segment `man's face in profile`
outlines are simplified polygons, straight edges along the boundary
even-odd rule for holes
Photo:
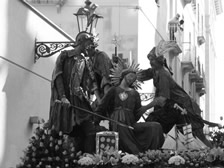
[[[93,49],[94,44],[93,44],[92,40],[88,39],[90,40],[88,40],[83,43],[83,47],[82,50],[84,51],[82,51],[85,55],[89,55],[90,53],[91,51],[92,53],[94,49],[95,51],[95,46]]]

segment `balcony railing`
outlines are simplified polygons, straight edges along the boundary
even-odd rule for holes
[[[178,23],[171,23],[173,24],[169,24],[169,40],[172,41],[176,42],[182,51],[183,34],[183,30],[179,25]]]
[[[189,77],[190,81],[195,83],[196,88],[196,92],[199,93],[200,97],[201,96],[205,94],[205,81],[203,76],[199,74],[201,73],[200,72],[195,70],[196,71],[194,71],[190,73],[189,72]]]

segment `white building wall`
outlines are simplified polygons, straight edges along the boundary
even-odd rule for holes
[[[46,121],[49,115],[50,89],[50,82],[34,75],[33,74],[10,63],[1,58],[0,59],[0,85],[1,89],[0,96],[0,129],[1,133],[0,140],[0,167],[4,168],[15,167],[20,161],[20,157],[23,156],[23,150],[28,146],[28,141],[32,134],[36,125],[31,125],[29,122],[29,116],[37,116],[42,117]],[[47,59],[41,57],[34,65],[34,49],[35,39],[42,41],[68,41],[65,37],[60,34],[26,7],[21,1],[9,0],[2,0],[0,8],[0,18],[1,22],[0,35],[0,56],[10,60],[51,80],[51,75],[56,57],[56,55]]]
[[[214,33],[214,29],[216,17],[216,15],[213,1],[209,0],[205,5],[205,9],[206,23],[205,27],[206,29],[206,34],[205,53],[205,67],[206,87],[206,99],[205,105],[206,103],[205,112],[205,119],[212,121],[219,121],[215,113],[216,109],[214,108],[216,107],[215,102],[215,74],[214,76],[215,70],[215,60],[216,54],[214,45],[215,45]]]
[[[158,13],[158,9],[154,1],[139,1],[139,5],[140,9],[138,11],[138,60],[139,65],[140,63],[140,68],[145,69],[149,68],[150,66],[148,58],[147,60],[147,55],[154,46],[158,43],[158,39],[156,39],[156,35],[159,31],[160,34],[160,30],[157,30],[158,32],[157,33],[156,31],[158,22],[157,21]],[[153,91],[153,85],[151,80],[149,81],[144,82],[144,85],[142,85],[142,90],[138,90],[141,92],[146,93],[152,93]]]
[[[199,9],[197,9],[197,16],[196,21],[197,19],[196,25],[197,29],[196,34],[198,37],[201,36],[202,36],[205,38],[206,38],[205,25],[206,20],[205,9],[205,1],[201,0],[200,0],[198,6]],[[196,54],[196,65],[195,67],[198,72],[200,72],[199,76],[200,75],[202,78],[205,70],[205,59],[206,55],[205,52],[205,47],[206,39],[204,44],[199,45],[197,41],[196,42],[197,47]],[[204,119],[205,107],[205,97],[207,96],[206,94],[200,97],[200,95],[198,94],[196,94],[196,100],[198,104],[199,104],[202,111],[202,116]],[[198,59],[200,63],[200,67],[197,63],[198,63]],[[204,81],[206,80],[205,78]],[[205,81],[204,83],[206,83]]]

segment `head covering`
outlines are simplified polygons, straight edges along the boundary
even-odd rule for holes
[[[153,47],[147,56],[148,59],[156,58],[157,57],[155,53],[156,47]]]
[[[97,47],[98,45],[97,41],[98,43],[98,38],[95,36],[87,32],[84,31],[79,33],[78,34],[76,37],[76,41],[77,45],[78,45],[82,44],[88,40],[90,40],[92,42],[92,46]]]
[[[172,49],[173,49],[176,44],[176,43],[174,44],[173,42],[161,40],[155,48],[154,46],[147,56],[149,60],[150,59],[155,59],[159,63],[165,67],[167,68],[171,75],[173,75],[173,73],[168,66],[166,60],[164,56],[164,54],[168,52]]]
[[[156,51],[155,52],[157,56],[159,56],[163,55],[168,52],[172,51],[173,55],[177,56],[179,54],[182,52],[178,46],[178,44],[174,41],[167,41],[161,40],[156,47]]]
[[[172,50],[175,50],[176,48],[177,52],[176,54],[178,54],[182,52],[182,51],[177,49],[177,45],[176,42],[172,41],[167,41],[161,40],[156,47],[152,47],[154,48],[149,52],[148,56],[147,54],[148,59],[153,58],[153,57],[156,58],[163,57],[164,59],[164,54]],[[161,59],[163,58],[159,58]]]
[[[147,56],[148,59],[151,60],[149,59],[154,59],[159,63],[162,65],[164,64],[164,61],[165,59],[163,55],[157,55],[156,52],[156,47],[153,47],[152,49]]]

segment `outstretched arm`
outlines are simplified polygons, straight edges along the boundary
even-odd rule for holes
[[[149,68],[150,69],[143,70],[138,73],[138,80],[144,82],[142,81],[146,81],[149,80],[153,78],[154,73],[153,69]]]
[[[155,99],[147,105],[146,106],[142,106],[138,111],[139,115],[143,115],[147,110],[155,106],[158,106],[163,107],[165,105],[166,101],[166,100],[170,98],[170,84],[168,76],[165,75],[167,74],[160,73],[157,80],[159,81],[156,87],[157,90],[158,88],[157,97],[153,98]]]

